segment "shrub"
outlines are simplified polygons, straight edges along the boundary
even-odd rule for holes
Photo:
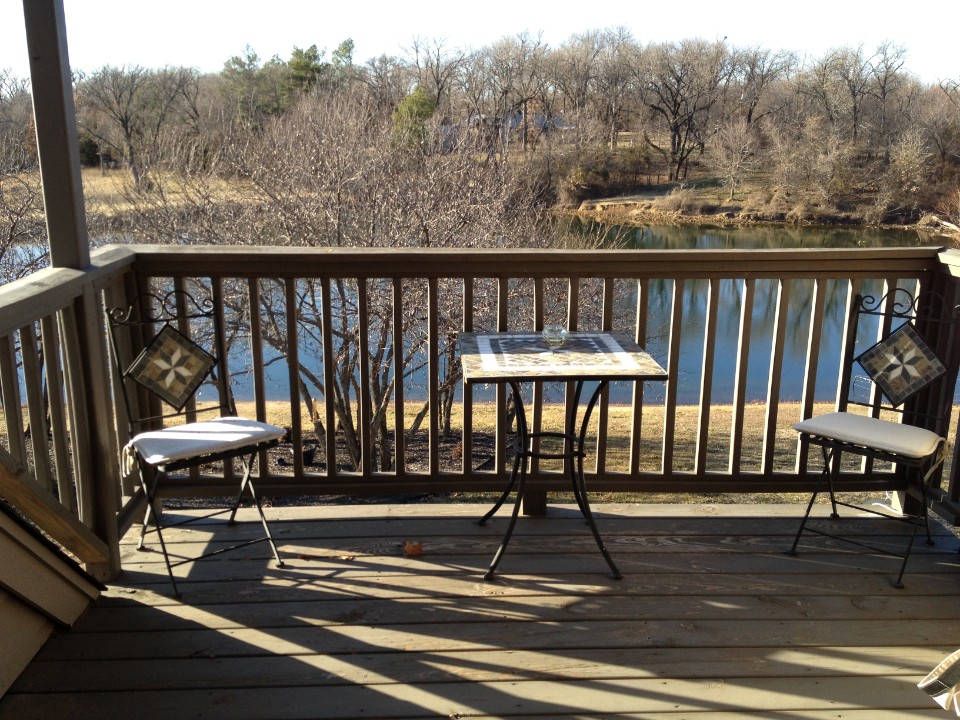
[[[654,207],[658,210],[666,212],[674,212],[692,214],[697,214],[700,207],[700,202],[691,189],[679,187],[674,189],[669,193],[659,198],[654,203]]]

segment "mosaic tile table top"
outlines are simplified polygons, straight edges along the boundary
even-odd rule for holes
[[[668,374],[652,357],[635,343],[626,332],[571,332],[560,347],[550,347],[538,332],[471,333],[464,332],[458,335],[465,382],[488,382],[541,379],[555,381],[580,380],[665,380]]]

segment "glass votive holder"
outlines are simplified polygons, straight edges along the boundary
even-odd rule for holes
[[[542,336],[545,342],[552,348],[559,347],[563,345],[568,335],[568,330],[563,325],[549,324],[544,326],[542,332]]]

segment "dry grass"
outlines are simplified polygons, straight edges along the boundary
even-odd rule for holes
[[[189,191],[181,178],[171,174],[155,173],[151,175],[153,190],[145,191],[137,198],[129,171],[120,169],[104,170],[93,168],[84,168],[81,172],[85,203],[88,213],[109,217],[115,217],[131,212],[138,212],[145,207],[160,203],[175,207],[194,201],[191,195],[201,188],[205,197],[215,200],[231,201],[241,199],[246,188],[242,181],[228,181],[216,178],[205,178]]]
[[[616,493],[594,493],[597,500],[612,502],[804,502],[809,495],[794,493]],[[728,404],[709,407],[709,430],[704,451],[704,469],[716,474],[719,485],[731,466],[732,446],[733,407]],[[673,471],[692,472],[696,469],[701,423],[705,421],[697,406],[688,405],[675,408],[673,434]],[[616,473],[629,471],[632,434],[630,406],[612,404],[607,411],[605,470]],[[760,472],[764,463],[762,452],[768,419],[767,407],[763,402],[745,405],[743,417],[740,468],[744,472]],[[775,471],[790,472],[795,469],[799,450],[797,434],[791,426],[800,419],[800,403],[782,403],[778,406],[772,463]],[[639,453],[641,471],[656,473],[662,470],[665,420],[664,407],[652,405],[643,409]],[[492,403],[475,403],[473,407],[473,452],[469,467],[487,469],[491,467],[495,447],[496,406]],[[462,405],[454,408],[451,434],[440,438],[439,455],[441,470],[457,473],[462,469],[463,432]],[[413,471],[427,471],[429,446],[426,428],[414,432],[409,429],[415,414],[411,411],[408,415],[405,436],[407,469]],[[288,402],[272,401],[267,403],[265,420],[284,427],[293,426],[293,412]],[[539,429],[558,430],[563,427],[564,407],[558,404],[544,404]],[[271,459],[274,472],[290,472],[291,448],[289,444],[277,449]],[[304,446],[322,446],[302,408],[295,409],[300,412]],[[588,468],[592,468],[599,418],[598,411],[591,422],[588,451]],[[450,492],[449,499],[459,501],[486,500],[488,496],[481,493]],[[239,415],[256,417],[256,409],[253,402],[238,402]],[[808,463],[813,470],[822,466],[818,448],[811,448]],[[341,440],[337,460],[342,467],[351,467]],[[540,467],[545,470],[561,470],[559,461],[543,460]],[[813,408],[815,413],[832,411],[833,403],[820,403]],[[317,456],[316,466],[306,466],[307,472],[317,472],[323,465],[323,459]],[[858,468],[859,458],[851,455],[846,458],[851,469]],[[387,414],[391,432],[393,415]],[[0,409],[0,423],[5,420]],[[950,467],[949,455],[945,466]]]

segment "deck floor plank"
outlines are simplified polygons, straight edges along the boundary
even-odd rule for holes
[[[481,579],[506,522],[500,517],[485,528],[475,525],[478,505],[418,505],[271,508],[285,567],[275,567],[264,544],[177,568],[183,598],[173,599],[160,554],[135,551],[130,535],[123,540],[124,573],[73,630],[55,635],[0,702],[0,720],[44,718],[325,718],[624,718],[718,720],[746,717],[867,720],[941,717],[943,712],[914,684],[960,643],[960,558],[953,533],[937,524],[935,546],[917,545],[901,590],[891,587],[897,559],[806,535],[796,558],[784,555],[796,529],[798,506],[612,505],[598,507],[598,523],[625,578],[613,581],[575,508],[551,505],[546,518],[523,518],[494,582]],[[255,532],[252,522],[230,526],[204,521],[166,533],[173,554],[186,556]],[[845,529],[884,548],[903,544],[903,525],[876,518],[851,518]],[[423,556],[404,557],[403,540],[423,542]]]

